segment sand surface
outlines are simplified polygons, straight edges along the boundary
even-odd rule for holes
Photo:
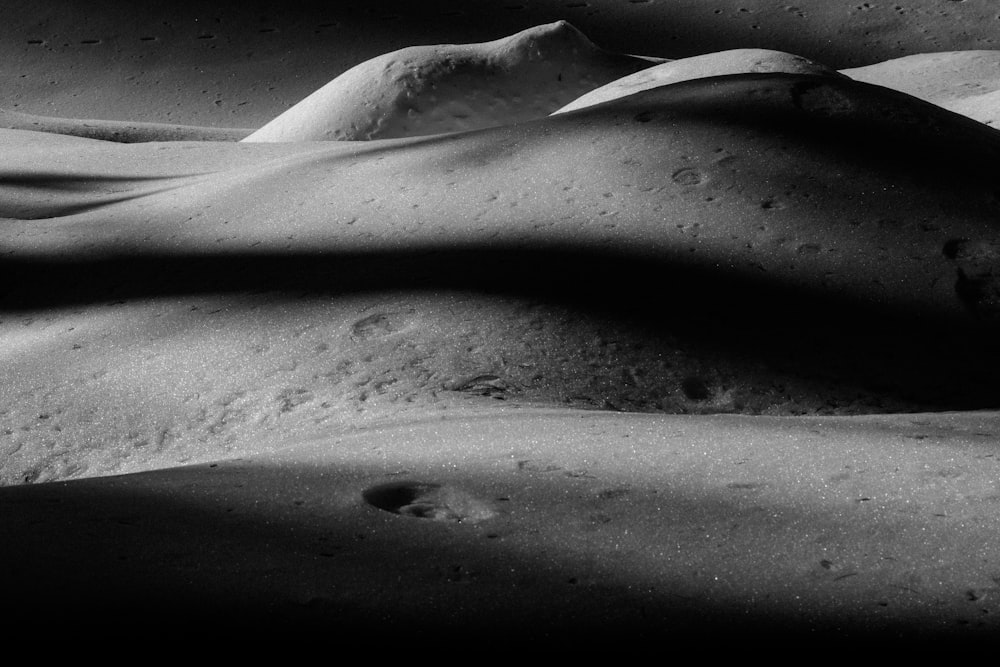
[[[1,22],[0,61],[10,83],[0,122],[0,526],[2,583],[15,634],[33,632],[58,616],[64,638],[162,641],[163,636],[262,636],[401,649],[418,645],[541,646],[710,646],[719,655],[755,647],[974,646],[995,636],[1000,610],[998,326],[1000,319],[996,98],[1000,76],[996,8],[984,0],[897,3],[595,2],[484,2],[473,22],[466,3],[258,6],[253,2],[68,10],[59,3],[25,4]],[[386,65],[410,67],[412,78],[379,75]],[[280,126],[309,136],[256,135]],[[368,102],[391,99],[386,116]]]
[[[131,475],[1,489],[3,540],[20,548],[6,558],[7,594],[29,618],[56,611],[77,619],[82,612],[118,629],[157,628],[181,615],[196,633],[204,625],[228,629],[270,624],[276,633],[322,632],[325,640],[338,642],[390,633],[413,642],[456,631],[480,639],[501,637],[513,644],[601,634],[607,641],[668,640],[678,646],[724,632],[743,646],[800,641],[905,644],[961,638],[973,644],[995,632],[1000,575],[993,560],[997,529],[997,413],[841,418],[702,417],[471,407],[459,412],[372,427],[245,457]]]

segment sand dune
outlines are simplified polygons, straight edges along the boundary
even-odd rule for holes
[[[732,49],[759,48],[791,52],[841,70],[919,53],[1000,48],[996,28],[997,9],[991,0],[907,0],[903,2],[859,2],[852,0],[800,0],[783,4],[762,0],[654,0],[650,2],[539,0],[522,1],[486,0],[474,4],[445,0],[368,0],[365,4],[302,0],[277,5],[269,0],[216,0],[212,2],[137,0],[124,9],[119,0],[92,0],[84,8],[53,0],[8,0],[0,30],[0,71],[7,86],[2,107],[23,113],[68,118],[114,119],[203,126],[258,128],[359,63],[396,50],[422,44],[456,44],[490,41],[535,26],[565,19],[610,52],[643,54],[673,59]]]
[[[600,103],[656,87],[698,78],[745,73],[779,73],[842,76],[834,70],[796,55],[763,49],[736,49],[677,60],[653,66],[631,75],[625,76],[603,86],[594,89],[553,113],[561,113]]]
[[[845,70],[845,74],[857,80],[884,86],[899,90],[990,125],[996,124],[1000,118],[1000,51],[962,51],[912,55],[864,67]]]
[[[661,61],[603,52],[565,20],[551,24],[534,27],[495,41],[477,44],[412,47],[380,56],[355,66],[247,137],[245,141],[260,142],[385,139],[463,131],[509,124],[542,117],[587,91]]]
[[[447,648],[472,638],[482,646],[640,647],[789,648],[802,641],[857,651],[868,641],[964,645],[995,637],[1000,553],[996,524],[998,256],[996,166],[1000,145],[991,114],[994,56],[991,47],[994,8],[984,1],[885,4],[804,1],[791,8],[759,2],[483,3],[473,22],[467,2],[292,5],[278,17],[251,1],[209,7],[181,2],[140,13],[27,4],[0,26],[9,89],[0,137],[0,537],[0,583],[16,618],[3,626],[13,637],[51,627],[64,641],[113,636],[117,646],[199,635],[231,652],[269,638],[412,651],[422,641]],[[419,104],[369,114],[366,87],[390,97],[407,86],[368,71],[403,54],[430,68],[411,81]],[[347,129],[366,141],[236,141],[271,120],[296,132]],[[483,75],[489,50],[524,74],[496,78],[434,68],[459,55]],[[664,64],[597,50],[564,17],[611,51],[677,58]],[[537,61],[516,51],[549,40],[563,45]],[[346,96],[304,99],[329,81]],[[477,90],[500,106],[469,102],[463,94]],[[547,115],[576,98],[580,108]]]
[[[654,66],[592,90],[560,109],[556,113],[574,110],[655,87],[703,77],[755,72],[777,72],[842,76],[900,91],[989,125],[997,123],[1000,94],[1000,51],[967,51],[918,54],[838,72],[826,66],[792,54],[762,49],[737,49],[676,60]]]
[[[325,87],[257,131],[245,128],[224,128],[131,121],[88,120],[50,117],[0,110],[1,128],[38,131],[127,143],[158,141],[239,141],[254,135],[253,141],[263,141],[262,137],[282,135],[282,140],[305,140],[312,131],[314,140],[325,138],[323,128],[383,123],[400,126],[391,132],[404,136],[453,131],[506,124],[511,118],[532,119],[545,115],[546,105],[531,110],[518,84],[506,90],[494,89],[494,101],[482,110],[467,108],[458,113],[462,118],[446,117],[466,102],[460,94],[438,99],[425,92],[420,113],[416,106],[390,105],[378,115],[363,95],[348,90],[350,83],[341,83],[333,88]],[[573,110],[658,86],[698,78],[740,73],[778,72],[842,76],[896,90],[989,125],[996,124],[997,92],[1000,87],[1000,51],[970,51],[917,54],[840,72],[792,54],[762,49],[735,49],[656,64],[586,92],[554,113]],[[556,99],[570,95],[571,86],[558,86],[558,92],[533,84],[526,89],[530,93],[544,89]],[[370,138],[355,130],[337,130],[341,137],[354,139],[379,138],[384,128]],[[512,107],[523,107],[517,116],[507,116]],[[390,95],[390,88],[383,88],[378,95]]]

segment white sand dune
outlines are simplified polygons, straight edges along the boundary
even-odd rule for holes
[[[408,47],[364,62],[344,73],[243,140],[253,142],[386,139],[480,129],[542,117],[589,90],[661,61],[605,52],[564,20],[551,24],[533,27],[507,37],[486,43]]]
[[[135,83],[134,113],[113,107],[118,85],[74,67],[75,80],[34,109],[8,106],[0,140],[0,531],[0,584],[15,618],[3,626],[12,637],[50,628],[74,651],[97,637],[161,647],[166,637],[203,638],[233,653],[271,639],[410,651],[426,641],[438,649],[473,640],[490,651],[557,643],[559,647],[709,647],[714,654],[803,643],[859,651],[867,642],[963,648],[996,637],[1000,553],[994,463],[1000,438],[997,160],[1000,135],[986,124],[991,77],[991,53],[955,53],[987,38],[984,4],[916,1],[891,7],[805,0],[792,9],[726,2],[585,3],[588,21],[663,35],[658,49],[639,39],[616,50],[677,57],[670,34],[712,26],[703,43],[745,49],[662,63],[600,52],[561,22],[494,43],[520,47],[545,34],[588,53],[581,87],[597,88],[597,70],[619,80],[612,99],[551,116],[544,84],[574,59],[538,60],[491,97],[532,102],[523,116],[471,105],[488,128],[465,131],[435,112],[385,116],[393,132],[441,134],[360,141],[233,141],[232,130],[175,125],[211,117],[192,100],[210,90],[189,64],[216,68],[229,91],[239,89],[247,51],[292,25],[250,11],[253,0],[209,16],[182,2],[161,24],[195,18],[200,51],[181,57],[175,38],[147,40],[148,71],[195,88],[174,94]],[[231,125],[257,126],[279,67],[308,92],[333,76],[310,43],[283,64],[260,55],[259,84],[243,106],[208,103]],[[20,26],[47,32],[5,63],[54,80],[52,61],[66,56],[50,34],[78,35],[57,11]],[[73,13],[82,29],[113,31],[87,48],[118,43],[123,63],[136,29],[108,12]],[[928,43],[953,52],[835,73],[846,56],[873,63]],[[633,93],[617,69],[700,74]],[[404,44],[437,43],[438,15],[421,6],[428,19]],[[346,42],[326,45],[341,61],[358,63],[376,55]],[[540,2],[524,6],[520,29],[554,21]],[[30,115],[88,108],[79,117],[136,118],[102,123]],[[418,47],[424,65],[467,47]],[[447,112],[464,103],[457,87],[432,102]],[[585,30],[602,44],[622,44],[623,33]],[[815,53],[796,48],[814,33],[830,37]],[[9,98],[18,104],[38,83],[17,81]],[[491,79],[443,77],[488,92]],[[361,25],[349,8],[322,22]],[[341,98],[343,119],[356,112],[360,95]],[[96,102],[76,99],[87,88],[108,97]]]
[[[582,108],[660,86],[699,78],[746,73],[779,73],[842,76],[826,66],[792,54],[764,49],[736,49],[676,60],[660,64],[621,78],[590,91],[553,113],[562,113]]]
[[[900,91],[989,125],[996,124],[1000,115],[1000,51],[967,51],[917,54],[840,72],[797,55],[763,49],[735,49],[666,62],[622,78],[590,91],[554,113],[560,113],[607,101],[655,87],[697,78],[742,73],[782,72],[846,77]]]

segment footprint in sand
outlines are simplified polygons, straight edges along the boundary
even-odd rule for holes
[[[471,523],[488,519],[496,515],[496,511],[487,503],[459,489],[434,483],[407,481],[380,484],[366,489],[362,495],[367,503],[379,509],[401,515],[438,521],[461,523]]]
[[[958,239],[951,239],[944,244],[942,253],[957,266],[957,279],[955,285],[956,295],[981,319],[992,322],[1000,321],[1000,242],[993,239],[980,240]]]
[[[410,324],[408,316],[409,313],[389,312],[384,313],[380,312],[365,317],[355,322],[351,327],[351,337],[357,341],[363,341],[396,333],[406,328]]]

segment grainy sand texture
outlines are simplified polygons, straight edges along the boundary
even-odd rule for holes
[[[200,640],[234,656],[257,642],[407,652],[417,647],[581,651],[697,648],[717,656],[766,649],[925,649],[987,645],[1000,629],[1000,337],[1000,135],[995,128],[1000,77],[1000,8],[988,0],[776,3],[751,0],[325,2],[15,2],[0,8],[0,219],[0,580],[13,637],[46,632],[58,618],[64,649],[107,636],[123,647]]]

